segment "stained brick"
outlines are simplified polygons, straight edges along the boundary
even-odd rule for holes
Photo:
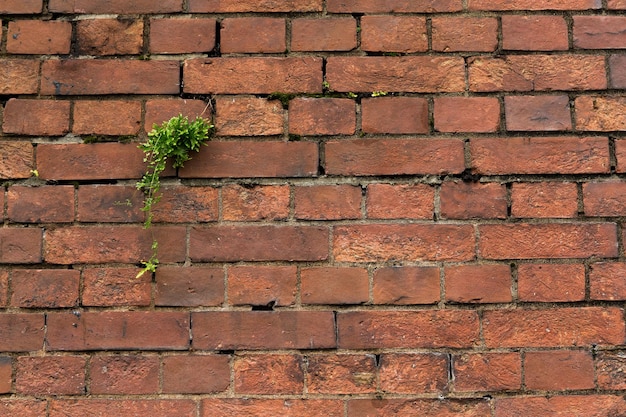
[[[143,21],[130,19],[87,19],[76,22],[76,48],[78,53],[84,55],[124,55],[137,54],[141,53],[143,45],[143,32],[144,28]]]
[[[113,100],[101,101],[81,100],[74,103],[74,121],[72,130],[75,134],[84,135],[96,134],[97,135],[133,135],[137,134],[140,128],[142,110],[140,101],[131,101]]]
[[[138,278],[137,275],[141,269],[135,268],[89,268],[83,270],[82,306],[149,306],[151,302],[151,276],[147,273]]]
[[[90,391],[93,394],[115,395],[116,394],[129,395],[152,394],[158,392],[159,384],[159,358],[155,356],[131,355],[100,355],[92,358],[89,363]]]
[[[179,399],[82,399],[55,399],[50,402],[49,413],[49,417],[83,417],[87,415],[98,417],[106,417],[112,415],[119,417],[132,417],[140,415],[164,417],[195,417],[197,405],[194,400]]]
[[[454,390],[460,392],[518,390],[521,388],[522,370],[521,358],[519,353],[510,353],[472,353],[457,355],[453,356]]]
[[[473,265],[449,266],[444,268],[445,280],[445,293],[447,301],[462,303],[489,303],[508,302],[512,301],[511,286],[512,286],[510,266],[506,265],[493,264],[495,265]]]
[[[230,359],[228,355],[190,355],[186,356],[171,356],[163,358],[163,391],[166,393],[176,393],[197,394],[219,392],[227,389],[230,382],[230,369],[229,365]]]
[[[526,352],[524,356],[524,383],[527,388],[533,390],[563,390],[586,389],[594,388],[594,368],[592,356],[589,352],[581,351],[567,351],[542,351]],[[552,372],[558,367],[559,372]]]
[[[162,266],[157,269],[156,276],[155,305],[160,306],[216,306],[221,304],[224,300],[224,272],[221,268],[207,267],[199,267],[187,268]]]
[[[237,394],[250,394],[254,395],[263,394],[301,394],[304,389],[304,361],[302,356],[286,354],[261,354],[257,355],[246,355],[235,359],[234,364],[234,374],[235,384],[234,389]]]
[[[17,54],[68,54],[70,51],[72,31],[72,27],[71,22],[59,21],[18,20],[9,22],[8,28],[7,45],[7,52]]]
[[[301,302],[305,304],[357,304],[366,303],[369,299],[369,280],[367,270],[363,268],[355,268],[321,267],[319,268],[303,268],[300,273],[301,277]]]
[[[104,4],[99,0],[50,0],[49,8],[50,12],[61,13],[102,14],[110,13],[125,14],[165,13],[172,12],[183,12],[181,0],[163,0],[156,3],[150,0],[134,0],[131,4],[124,0],[112,0]]]
[[[287,218],[289,214],[290,200],[290,190],[288,186],[282,185],[259,185],[250,187],[238,185],[227,185],[222,188],[222,216],[224,220],[231,221],[277,220],[282,220]]]
[[[283,109],[279,100],[269,100],[261,98],[234,96],[229,97],[218,97],[215,99],[216,105],[216,122],[215,120],[217,134],[221,136],[260,136],[279,135],[283,133],[284,129],[284,122]]]
[[[528,218],[571,218],[577,216],[578,208],[578,195],[576,183],[562,182],[539,182],[537,183],[513,183],[511,189],[511,215],[515,217]]]
[[[469,51],[490,52],[496,49],[498,42],[497,36],[498,28],[498,23],[495,18],[453,17],[436,17],[432,19],[432,47],[434,51],[448,52]]]
[[[388,353],[381,355],[380,361],[380,383],[381,389],[385,392],[391,393],[408,394],[441,392],[447,388],[448,381],[447,374],[448,362],[444,354],[414,354]]]
[[[502,15],[502,42],[504,50],[535,50],[539,51],[566,50],[569,48],[567,23],[562,16],[540,15]],[[545,36],[544,33],[550,33],[550,36]]]
[[[445,0],[441,1],[433,0],[429,0],[421,2],[414,2],[403,0],[329,0],[327,3],[328,11],[332,13],[388,13],[392,12],[399,13],[413,13],[436,12],[450,12],[462,10],[462,0]]]
[[[193,13],[234,13],[257,12],[269,13],[288,12],[307,12],[322,11],[322,0],[291,0],[287,2],[281,2],[277,3],[271,0],[190,0],[189,5],[189,11]]]
[[[16,59],[3,59],[0,63],[0,94],[36,94],[39,90],[39,85],[38,76],[40,66],[39,62],[34,60]]]
[[[228,294],[228,303],[232,305],[244,305],[263,306],[267,305],[286,306],[291,306],[295,304],[297,288],[297,270],[295,266],[233,266],[228,269],[228,282],[227,286]]]
[[[50,357],[21,357],[17,358],[15,384],[17,393],[28,395],[79,395],[84,393],[86,384],[85,379],[86,357],[74,356],[54,356]]]
[[[9,141],[0,142],[0,179],[19,179],[28,178],[32,175],[31,172],[34,166],[34,152],[33,145],[29,142]]]
[[[569,102],[569,98],[563,94],[556,96],[509,96],[505,97],[505,104],[506,126],[508,131],[556,131],[571,130],[572,126]]]
[[[573,21],[573,41],[575,47],[583,49],[611,49],[626,48],[626,18],[622,16],[574,16]]]
[[[227,417],[235,415],[242,417],[270,417],[278,415],[286,417],[298,417],[304,415],[311,417],[343,417],[344,413],[344,408],[343,401],[339,400],[315,399],[295,399],[286,401],[281,399],[251,398],[234,398],[222,399],[216,398],[202,400],[202,417]]]
[[[440,299],[440,279],[439,268],[433,267],[407,267],[386,267],[375,270],[373,277],[373,300],[375,304],[411,305],[416,304],[432,304],[437,303]]]
[[[312,355],[308,357],[307,376],[307,387],[309,392],[317,394],[362,394],[374,392],[376,387],[376,367],[374,355],[338,354],[331,355]]]
[[[443,218],[463,219],[476,218],[505,218],[507,214],[507,208],[506,189],[502,184],[494,183],[476,183],[456,182],[450,181],[442,184],[440,191],[440,213]]]
[[[43,348],[44,338],[44,314],[6,313],[0,315],[0,351],[7,352],[39,351]]]
[[[12,291],[10,304],[15,307],[28,308],[53,308],[76,307],[79,303],[80,270],[34,269],[16,269],[12,271],[11,279]]]
[[[294,194],[295,217],[299,219],[320,220],[355,219],[361,217],[361,203],[362,195],[360,187],[348,185],[319,185],[321,186],[299,187],[295,187]]]
[[[4,121],[2,126],[3,132],[7,133],[36,136],[61,136],[69,131],[70,101],[42,100],[18,99],[10,99],[7,103],[4,110]],[[33,114],[37,114],[37,117],[32,117]]]
[[[45,186],[37,187],[13,186],[8,189],[7,196],[7,215],[9,220],[13,222],[24,223],[55,223],[72,222],[74,219],[74,188],[71,186]]]

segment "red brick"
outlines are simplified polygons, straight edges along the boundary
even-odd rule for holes
[[[156,3],[151,0],[135,0],[130,4],[125,0],[112,0],[104,4],[99,0],[50,0],[49,10],[54,13],[70,13],[93,14],[139,14],[179,12],[183,11],[182,4],[179,0],[162,0]]]
[[[29,399],[0,399],[0,413],[7,416],[16,417],[41,417],[42,415],[46,415],[47,409],[47,401],[43,400]]]
[[[12,391],[13,372],[12,367],[13,362],[11,357],[7,356],[0,356],[0,393],[4,394]],[[0,412],[2,409],[2,404],[0,401]]]
[[[316,19],[297,18],[292,20],[291,51],[348,51],[357,47],[357,31],[356,20],[349,16],[348,18]]]
[[[39,90],[39,61],[35,60],[15,59],[5,59],[0,62],[0,94],[36,94]]]
[[[239,17],[237,18],[226,18],[221,22],[220,41],[220,50],[222,54],[237,53],[284,53],[286,50],[286,24],[285,19],[280,18],[262,17]]]
[[[497,347],[550,347],[622,344],[625,338],[623,310],[618,308],[587,307],[577,308],[553,308],[545,310],[535,310],[525,309],[484,311],[482,330],[483,329],[485,344],[488,348]]]
[[[289,102],[289,133],[299,135],[351,135],[355,133],[356,125],[356,107],[355,102],[351,99],[329,98],[297,98]]]
[[[277,100],[268,100],[263,98],[230,96],[228,97],[216,97],[215,101],[216,105],[216,120],[215,122],[217,134],[221,136],[260,136],[279,135],[283,133],[284,129],[284,112],[281,103]]]
[[[626,183],[611,181],[613,182],[589,183],[583,184],[583,198],[585,211],[585,215],[590,216],[623,216],[626,212],[624,206],[626,200],[623,194],[626,190]]]
[[[467,353],[453,356],[454,390],[460,392],[519,390],[521,387],[522,370],[520,353]]]
[[[30,308],[53,308],[74,307],[79,305],[79,299],[80,271],[76,270],[48,269],[49,270],[36,269],[16,269],[12,271],[11,280],[12,290],[11,305],[15,307]]]
[[[469,51],[490,52],[495,50],[498,44],[498,24],[497,19],[493,18],[467,17],[436,17],[432,19],[432,47],[434,51],[450,52]]]
[[[238,185],[225,185],[222,189],[222,214],[223,220],[230,221],[283,220],[289,216],[290,196],[290,190],[288,185],[256,185],[251,187]]]
[[[162,266],[157,269],[156,276],[155,305],[160,306],[186,306],[190,307],[199,306],[217,306],[223,303],[225,286],[224,281],[224,272],[221,268],[203,267],[192,267],[188,268]]]
[[[440,194],[440,211],[443,218],[465,219],[474,218],[506,218],[507,214],[507,194],[505,185],[494,183],[478,183],[458,182],[454,181],[452,182],[445,182],[441,185]]]
[[[585,258],[594,256],[605,257],[617,257],[617,246],[616,225],[612,223],[571,223],[549,224],[519,224],[483,225],[478,226],[480,235],[479,250],[481,256],[487,259],[522,259],[545,258]]]
[[[469,83],[470,91],[482,92],[505,91],[541,91],[564,90],[586,90],[607,89],[607,84],[604,57],[591,55],[510,55],[503,58],[481,57],[474,58],[469,60]]]
[[[448,366],[446,356],[442,354],[415,354],[387,353],[380,356],[380,389],[385,393],[417,394],[438,392],[440,393],[447,388],[448,379],[447,370]]]
[[[184,169],[179,170],[179,177],[184,178],[221,178],[274,177],[301,177],[316,176],[318,168],[318,147],[316,143],[308,142],[284,142],[233,141],[229,142],[209,142],[201,150],[198,156],[186,163]]]
[[[0,179],[22,179],[32,177],[31,171],[34,166],[34,154],[33,145],[29,142],[11,142],[5,141],[0,143]]]
[[[518,265],[517,275],[518,283],[518,296],[520,301],[535,302],[568,302],[581,301],[585,299],[585,269],[583,264],[534,264],[522,264]]]
[[[179,185],[177,186],[166,186],[161,188],[162,196],[161,200],[153,207],[153,222],[185,223],[190,222],[209,222],[218,220],[218,189],[206,186],[187,186]]]
[[[193,120],[197,117],[206,117],[210,118],[209,106],[203,100],[187,99],[152,99],[146,101],[145,108],[145,115],[144,130],[147,132],[151,131],[155,125],[159,126],[164,122],[168,121],[172,118],[181,115],[188,117],[189,120]]]
[[[0,263],[11,264],[33,264],[40,263],[42,259],[42,251],[43,229],[39,228],[21,228],[15,227],[13,228],[0,228]]]
[[[369,301],[369,277],[366,269],[353,267],[319,267],[315,268],[303,268],[301,271],[301,302],[304,304],[361,304]]]
[[[144,215],[141,209],[143,205],[143,194],[137,190],[135,186],[105,185],[82,185],[78,188],[77,197],[77,220],[81,222],[140,222],[144,220]]]
[[[522,0],[513,3],[506,0],[469,0],[468,6],[469,10],[501,10],[505,11],[518,10],[576,10],[599,9],[602,7],[600,2],[596,0]]]
[[[298,417],[302,416],[313,417],[344,417],[344,402],[340,400],[316,399],[272,399],[234,398],[222,399],[216,398],[214,399],[203,399],[201,405],[201,417],[228,417],[232,416],[245,417],[270,417],[274,416],[291,417]]]
[[[375,98],[365,98],[361,100],[362,128],[363,132],[370,133],[407,134],[424,133],[428,133],[430,129],[429,120],[428,102],[426,99],[414,97],[379,97]]]
[[[352,399],[348,403],[348,417],[381,417],[392,416],[415,417],[480,417],[489,416],[491,413],[490,403],[484,400],[466,399],[461,400],[439,399]]]
[[[324,227],[310,226],[219,226],[208,228],[193,227],[190,231],[190,251],[189,256],[195,261],[282,261],[315,261],[327,259],[328,255],[328,229]]]
[[[85,100],[83,101],[77,101],[74,105],[74,121],[72,130],[75,134],[82,135],[96,134],[103,135],[136,135],[139,131],[141,120],[141,103],[138,101],[131,101],[113,100],[99,101]]]
[[[0,3],[0,13],[5,14],[34,14],[41,13],[43,8],[43,0],[2,0]]]
[[[158,311],[95,311],[75,313],[69,312],[49,313],[47,317],[47,348],[53,351],[96,350],[184,350],[189,348],[189,331],[190,325],[189,314],[184,312]]]
[[[304,389],[304,362],[302,357],[298,355],[282,354],[263,354],[259,355],[247,355],[236,358],[234,362],[234,391],[238,394],[302,394]]]
[[[423,17],[411,16],[394,16],[363,16],[360,21],[361,25],[361,48],[363,51],[382,52],[395,52],[404,53],[423,52],[428,49],[428,42],[426,25],[426,21]]]
[[[430,174],[439,175],[449,173],[461,173],[465,168],[464,158],[463,141],[455,139],[389,139],[377,138],[375,139],[363,139],[332,141],[327,142],[325,148],[325,166],[327,174],[348,176],[381,175]],[[608,141],[607,143],[607,160],[608,158]]]
[[[419,92],[423,93],[432,92],[442,93],[447,92],[459,92],[465,89],[465,67],[463,59],[459,57],[439,57],[417,56],[395,57],[378,57],[332,56],[327,58],[326,79],[332,90],[346,92],[373,92],[377,91],[392,92]],[[400,84],[397,79],[403,79]]]
[[[68,54],[70,51],[72,32],[72,26],[70,22],[58,21],[17,20],[9,22],[6,47],[8,53],[21,54]]]
[[[155,18],[150,20],[150,30],[149,51],[154,54],[206,53],[212,51],[215,47],[216,19],[200,17],[198,18],[187,18],[173,19]]]
[[[313,355],[308,357],[307,378],[307,388],[309,393],[322,394],[361,394],[374,392],[376,388],[376,370],[375,357],[372,355]]]
[[[434,129],[441,132],[494,132],[500,129],[500,103],[498,99],[489,97],[440,97],[434,99]]]
[[[374,271],[373,280],[373,303],[378,304],[408,305],[419,304],[436,304],[440,299],[440,283],[439,268],[433,267],[415,267],[408,266],[404,267],[384,267]]]
[[[590,297],[593,300],[610,300],[614,301],[621,300],[626,300],[626,264],[622,263],[609,263],[602,262],[591,264],[589,268],[589,275]]]
[[[76,22],[76,49],[79,54],[86,55],[125,55],[140,54],[143,46],[143,21],[131,19],[108,19],[90,19],[80,20]]]
[[[143,162],[143,152],[134,144],[108,143],[95,143],[93,144],[38,144],[37,149],[37,168],[41,179],[48,180],[84,180],[107,179],[138,179],[143,175],[145,168]]]
[[[511,189],[511,214],[513,217],[528,218],[569,218],[576,217],[578,208],[577,196],[577,187],[575,183],[563,182],[539,182],[537,183],[513,183]]]
[[[321,220],[356,219],[361,217],[361,205],[362,193],[360,187],[349,185],[320,185],[318,186],[306,186],[296,187],[294,191],[295,217],[298,219]]]
[[[151,276],[147,273],[137,279],[137,275],[140,270],[136,268],[91,268],[83,270],[83,278],[82,301],[82,306],[149,306],[151,302]]]
[[[563,390],[590,389],[595,387],[594,378],[594,366],[592,356],[588,352],[582,351],[538,351],[534,352],[526,352],[524,359],[524,380],[526,388],[532,390]],[[558,372],[553,371],[558,368]]]
[[[7,216],[10,221],[22,223],[44,223],[48,222],[53,223],[72,222],[74,219],[74,186],[51,186],[29,187],[16,185],[8,188],[7,197]]]
[[[490,138],[470,139],[470,150],[472,158],[472,166],[477,174],[572,174],[595,173],[608,173],[610,168],[608,142],[607,137],[589,137],[585,138],[571,137],[556,137],[552,138],[534,137],[510,137],[506,138]]]
[[[91,394],[97,394],[113,395],[117,394],[126,395],[136,395],[157,393],[159,388],[159,358],[155,356],[123,355],[107,355],[105,356],[96,356],[91,359],[89,366],[90,383],[89,385]]]
[[[197,394],[219,392],[226,390],[230,383],[230,358],[226,355],[188,355],[184,356],[170,356],[163,358],[163,393]]]
[[[0,269],[0,307],[4,307],[8,306],[9,300],[8,286],[9,278],[9,269]]]
[[[578,130],[585,131],[617,131],[626,130],[626,97],[581,96],[577,98],[574,103],[576,111],[576,126]]]
[[[106,59],[101,60],[85,59],[68,59],[66,60],[47,60],[42,64],[41,87],[41,93],[47,95],[100,95],[123,94],[178,94],[180,90],[179,79],[180,71],[178,61],[154,60]]]
[[[598,352],[595,359],[597,380],[598,388],[610,390],[621,390],[626,389],[626,353],[622,350],[618,350],[616,351],[606,351]]]
[[[626,48],[626,19],[622,16],[573,16],[573,41],[575,47],[583,49],[611,49]]]
[[[183,69],[184,92],[188,93],[213,94],[270,94],[275,92],[288,93],[322,93],[322,58],[312,57],[232,57],[230,58],[202,58],[185,60]]]
[[[463,310],[415,310],[411,311],[367,311],[339,312],[337,316],[338,338],[339,349],[409,348],[467,348],[476,345],[479,341],[479,320],[475,311]],[[414,331],[420,329],[419,333]]]
[[[143,260],[149,259],[152,253],[151,247],[153,236],[159,243],[159,258],[161,262],[181,262],[185,260],[185,241],[186,231],[184,227],[172,227],[154,228],[149,231],[137,226],[104,226],[82,227],[74,226],[47,230],[46,237],[45,258],[47,262],[66,265],[81,263],[137,263]]]
[[[44,345],[44,314],[0,313],[0,351],[5,352],[13,352],[40,351]]]
[[[447,301],[462,303],[503,303],[512,301],[511,288],[512,284],[510,267],[508,265],[494,264],[487,264],[485,265],[470,265],[448,266],[444,268],[445,278],[445,292]]]
[[[621,140],[617,139],[614,143],[615,143],[615,151],[617,162],[617,172],[621,173],[626,171],[626,140]]]
[[[275,2],[270,0],[189,0],[189,11],[193,13],[234,13],[257,12],[268,13],[291,12],[307,12],[322,11],[322,0],[290,0],[286,2]]]
[[[524,51],[531,50],[543,51],[566,50],[569,48],[567,21],[561,16],[541,15],[518,16],[520,15],[502,15],[502,41],[503,49],[508,50],[520,50]],[[550,33],[550,36],[545,36],[544,33]]]
[[[286,306],[293,306],[296,300],[297,284],[297,268],[293,266],[234,266],[228,268],[228,282],[227,286],[228,302],[231,305],[244,305],[263,306],[267,305]]]
[[[194,349],[217,350],[235,349],[242,350],[249,349],[253,350],[284,349],[313,349],[332,348],[336,347],[334,317],[331,311],[214,311],[192,313],[193,329],[193,341],[192,345]]]
[[[401,224],[368,224],[366,225],[340,226],[335,227],[333,239],[333,254],[336,262],[376,262],[399,261],[464,261],[473,259],[475,255],[475,238],[473,228],[468,225]]]
[[[462,11],[462,0],[442,0],[444,1],[432,0],[415,2],[404,0],[329,0],[327,3],[328,11],[332,13],[404,13],[445,12]]]
[[[85,380],[86,357],[64,356],[50,356],[48,357],[18,357],[16,365],[16,375],[15,382],[16,392],[20,394],[33,395],[83,395],[86,387]]]
[[[432,219],[434,210],[434,188],[426,184],[371,184],[367,186],[367,200],[366,205],[367,217],[371,219]]]
[[[569,102],[569,97],[565,95],[559,95],[557,96],[509,96],[505,97],[506,128],[510,131],[556,131],[571,130],[572,126]]]
[[[610,87],[615,88],[622,89],[626,89],[626,56],[622,55],[613,55],[609,57],[609,70],[610,78],[609,76]]]
[[[196,417],[196,402],[192,400],[181,399],[82,399],[55,399],[50,402],[49,417],[105,417],[109,416],[124,417],[148,416],[159,417]]]
[[[613,9],[622,10],[626,9],[626,1],[624,0],[608,0],[607,5],[609,9]]]
[[[42,100],[16,99],[9,99],[4,110],[4,119],[2,127],[4,133],[38,136],[58,136],[66,134],[69,130],[70,105],[70,101]],[[38,117],[32,117],[35,113]]]

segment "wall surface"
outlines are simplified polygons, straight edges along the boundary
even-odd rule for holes
[[[626,0],[107,0],[0,0],[0,118],[0,417],[205,417],[238,416],[345,417],[396,416],[409,417],[626,416],[626,358],[624,309],[626,297]],[[152,230],[160,245],[157,273],[135,277],[151,251],[151,231],[143,229],[142,195],[134,185],[144,172],[143,153],[137,147],[154,125],[180,113],[214,120],[217,135],[181,169],[168,171]]]

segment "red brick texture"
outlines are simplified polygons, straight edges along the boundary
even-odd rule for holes
[[[626,405],[626,0],[109,0],[0,0],[0,416],[15,417],[453,417],[624,416]],[[216,135],[181,168],[166,167],[151,230],[144,229],[143,195],[135,186],[147,167],[139,145],[155,126],[179,114],[211,120]],[[143,261],[150,258],[153,238],[159,242],[158,270],[138,276]]]

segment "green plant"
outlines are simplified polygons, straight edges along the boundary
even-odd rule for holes
[[[152,131],[148,133],[148,140],[138,146],[145,154],[144,161],[147,165],[147,171],[136,185],[137,188],[145,193],[143,210],[146,214],[144,225],[146,229],[151,228],[153,217],[153,208],[160,200],[162,196],[160,192],[161,183],[160,176],[170,160],[174,168],[182,167],[185,162],[189,160],[191,151],[198,152],[202,144],[206,142],[215,127],[200,116],[191,122],[186,116],[179,115],[160,125],[154,125]],[[152,257],[147,261],[143,261],[144,269],[139,273],[138,277],[147,272],[154,272],[159,262],[157,257],[158,243],[153,235],[152,247]]]

